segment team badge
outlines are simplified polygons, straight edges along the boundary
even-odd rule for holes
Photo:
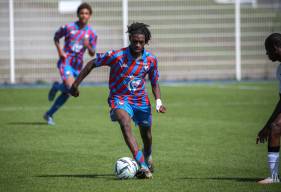
[[[139,79],[131,78],[131,79],[128,83],[128,89],[131,91],[136,91],[141,83],[141,80]]]
[[[146,64],[144,66],[145,71],[148,71],[149,66]]]

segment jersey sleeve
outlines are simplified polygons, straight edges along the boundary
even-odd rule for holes
[[[103,66],[110,66],[113,60],[114,60],[115,54],[114,56],[114,51],[109,51],[105,53],[97,53],[96,56],[96,67]]]
[[[148,73],[150,82],[151,82],[151,85],[154,86],[157,84],[159,77],[158,66],[158,62],[156,58],[154,58],[151,63],[151,65]]]
[[[93,49],[96,49],[97,40],[97,36],[96,33],[92,32],[90,32],[89,39],[90,44]]]
[[[55,32],[54,39],[57,40],[64,36],[66,36],[67,28],[67,26],[65,25],[63,26],[62,26]]]

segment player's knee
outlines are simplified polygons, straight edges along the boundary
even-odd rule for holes
[[[129,120],[126,118],[120,118],[119,121],[120,124],[123,129],[127,130],[131,129],[131,125],[130,120]]]
[[[152,140],[152,136],[151,133],[147,133],[146,136],[148,140]]]

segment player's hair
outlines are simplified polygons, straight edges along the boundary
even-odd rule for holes
[[[146,44],[150,41],[151,37],[151,33],[149,29],[148,30],[149,25],[143,23],[135,22],[133,23],[132,24],[128,26],[128,31],[126,32],[128,32],[130,36],[136,34],[143,34],[145,37],[145,42]]]
[[[268,50],[270,50],[274,48],[275,47],[281,47],[281,34],[277,33],[273,33],[267,37],[265,41],[265,48]]]
[[[87,3],[86,2],[81,4],[80,4],[78,8],[77,9],[77,16],[79,16],[80,11],[83,9],[89,9],[87,10],[91,13],[89,14],[92,15],[92,10],[91,6]]]

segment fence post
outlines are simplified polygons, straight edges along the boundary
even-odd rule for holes
[[[14,4],[13,0],[9,0],[9,19],[10,37],[10,83],[13,84],[15,83],[15,59],[14,36]]]
[[[123,21],[123,46],[126,47],[128,46],[128,35],[126,34],[128,23],[128,0],[124,0],[122,1],[122,5]]]
[[[235,3],[235,52],[236,70],[236,80],[239,81],[241,80],[241,46],[241,26],[240,7],[240,0],[236,0]]]

